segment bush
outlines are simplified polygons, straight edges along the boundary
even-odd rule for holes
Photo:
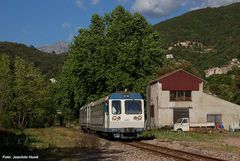
[[[7,128],[13,127],[14,126],[13,123],[14,115],[10,112],[7,113],[3,112],[4,113],[0,113],[0,127]]]
[[[55,110],[53,109],[48,109],[38,108],[34,111],[36,112],[32,115],[33,116],[29,118],[29,127],[35,128],[40,127],[48,127],[53,125],[54,123],[55,114]]]

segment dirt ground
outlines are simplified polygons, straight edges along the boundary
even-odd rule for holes
[[[238,161],[240,157],[240,137],[227,137],[224,141],[220,141],[213,144],[212,143],[202,142],[177,141],[164,141],[156,139],[150,140],[143,140],[141,141],[157,145],[191,152],[204,155],[210,156],[228,161]],[[91,157],[86,156],[78,160],[86,160],[91,159],[92,156],[97,156],[99,157],[94,159],[102,161],[114,160],[123,161],[121,160],[134,161],[159,161],[157,160],[164,161],[170,161],[175,160],[171,158],[161,157],[157,156],[148,152],[146,152],[130,146],[124,145],[116,141],[110,141],[102,138],[98,138],[98,150],[101,151],[101,155],[92,153]]]
[[[156,139],[152,140],[144,141],[145,142],[157,145],[171,148],[181,150],[190,152],[194,153],[199,154],[210,156],[228,161],[239,161],[240,155],[239,142],[240,144],[240,138],[227,138],[223,141],[219,140],[219,141],[220,142],[212,144],[214,143],[199,142],[179,141],[161,141]]]
[[[240,137],[230,137],[228,138],[227,138],[223,141],[226,143],[240,148]]]

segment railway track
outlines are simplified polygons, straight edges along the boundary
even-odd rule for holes
[[[155,153],[161,155],[161,156],[170,157],[180,161],[226,161],[224,160],[208,156],[206,156],[198,154],[188,152],[174,149],[172,149],[165,147],[154,145],[146,143],[140,142],[120,142],[124,144],[125,144],[142,149],[143,150]]]

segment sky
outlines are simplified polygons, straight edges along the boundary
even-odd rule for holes
[[[7,41],[21,43],[38,47],[55,43],[59,41],[71,42],[74,35],[77,35],[80,28],[88,28],[90,21],[92,15],[96,13],[102,16],[106,13],[111,12],[116,6],[121,5],[127,10],[133,13],[138,12],[144,16],[151,25],[183,14],[190,11],[207,7],[218,7],[223,6],[240,1],[240,0],[0,0],[0,41]]]

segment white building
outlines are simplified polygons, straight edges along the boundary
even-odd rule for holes
[[[185,117],[189,118],[191,122],[214,122],[218,124],[223,124],[225,129],[229,129],[230,126],[235,123],[240,124],[240,106],[216,97],[203,92],[203,86],[204,80],[181,69],[164,75],[150,82],[147,88],[147,126],[152,128],[157,127],[161,127],[167,125],[171,125],[176,122],[179,118]]]

